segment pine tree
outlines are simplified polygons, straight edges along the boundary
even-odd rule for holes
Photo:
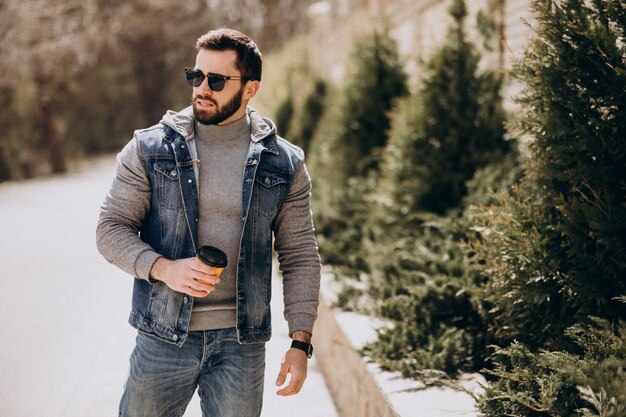
[[[534,137],[526,177],[512,197],[506,198],[485,219],[484,227],[491,232],[480,246],[491,278],[487,294],[496,304],[498,327],[508,329],[508,338],[524,341],[536,347],[548,341],[556,346],[565,328],[591,315],[613,319],[626,319],[626,307],[615,298],[626,293],[626,176],[626,89],[626,67],[622,21],[609,19],[610,15],[624,14],[624,6],[617,2],[598,2],[589,7],[581,0],[569,0],[561,5],[546,6],[544,1],[535,2],[534,7],[539,19],[538,37],[529,48],[517,71],[527,87],[520,101],[523,107],[521,126]],[[503,297],[511,302],[498,302]]]
[[[527,86],[520,100],[522,107],[520,126],[533,137],[525,177],[510,195],[485,211],[476,229],[482,232],[482,239],[474,243],[477,259],[484,263],[480,268],[486,277],[483,287],[485,301],[491,305],[488,318],[501,346],[517,341],[494,358],[496,380],[481,402],[481,410],[491,416],[553,416],[570,415],[582,408],[585,415],[623,416],[626,408],[623,387],[626,382],[626,356],[623,343],[626,306],[620,299],[626,292],[626,134],[626,5],[621,0],[572,0],[554,1],[534,0],[533,7],[538,21],[537,34],[515,71]],[[618,353],[599,337],[591,337],[595,333],[612,335],[608,340],[622,340]],[[598,320],[605,320],[601,330],[589,329]],[[532,368],[533,381],[526,377]]]
[[[474,174],[477,169],[499,159],[510,150],[510,143],[503,140],[505,117],[500,94],[502,77],[492,71],[478,72],[480,54],[475,46],[467,40],[464,23],[467,14],[464,1],[456,0],[451,4],[450,13],[453,20],[445,45],[435,52],[424,66],[424,76],[420,90],[403,110],[392,134],[391,145],[397,149],[391,151],[389,165],[392,172],[392,196],[397,205],[405,207],[408,211],[425,210],[441,214],[460,205],[467,190],[465,184]]]
[[[346,101],[342,108],[341,123],[337,145],[341,147],[341,160],[337,161],[345,174],[345,178],[366,176],[371,169],[378,169],[381,151],[387,143],[390,122],[388,114],[395,100],[408,93],[407,78],[400,61],[395,42],[386,32],[375,32],[356,44],[352,57],[356,68],[349,78],[345,91]]]
[[[368,348],[368,354],[387,367],[400,370],[407,376],[425,378],[432,368],[454,375],[460,370],[479,370],[484,364],[487,343],[481,317],[472,300],[472,292],[467,289],[471,281],[460,241],[471,233],[464,218],[460,216],[469,181],[479,174],[481,179],[489,178],[493,184],[471,184],[478,190],[489,187],[506,175],[503,168],[487,167],[498,164],[511,152],[510,142],[504,141],[504,113],[499,92],[501,81],[493,72],[479,73],[480,52],[466,37],[464,23],[466,12],[463,0],[455,0],[449,9],[453,20],[446,43],[439,48],[425,65],[425,76],[417,93],[401,103],[393,119],[390,144],[386,147],[378,198],[371,199],[388,203],[370,206],[371,242],[366,241],[368,265],[371,272],[369,295],[377,301],[381,315],[394,321],[395,325],[380,332],[379,340]],[[475,200],[488,197],[483,191],[481,197],[471,196]],[[507,157],[510,170],[512,158]]]
[[[289,137],[295,109],[294,101],[291,93],[288,93],[286,98],[281,102],[276,111],[275,119],[276,121],[277,130],[280,136],[285,137]]]
[[[387,32],[374,32],[356,44],[353,53],[353,70],[339,99],[340,107],[336,112],[330,110],[328,119],[331,125],[323,126],[318,136],[324,143],[317,139],[315,148],[330,148],[323,161],[315,164],[318,168],[315,174],[320,183],[325,181],[331,205],[325,207],[324,215],[316,218],[316,225],[320,235],[320,249],[325,263],[347,265],[353,274],[357,274],[365,268],[360,244],[367,232],[365,222],[367,218],[368,205],[367,198],[373,190],[373,179],[379,167],[381,153],[387,142],[387,135],[390,124],[389,113],[396,99],[408,94],[407,77],[403,70],[395,42]]]
[[[314,136],[319,123],[323,115],[326,106],[327,86],[326,82],[322,78],[317,78],[314,83],[313,88],[306,98],[303,105],[300,121],[299,132],[297,136],[299,143],[306,154],[308,151],[310,143]]]

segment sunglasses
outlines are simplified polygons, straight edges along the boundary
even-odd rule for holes
[[[226,80],[247,80],[246,78],[239,76],[227,76],[219,74],[209,73],[205,75],[201,70],[193,69],[189,68],[185,68],[186,78],[189,85],[195,87],[199,87],[202,83],[205,77],[207,78],[208,87],[213,91],[218,92],[223,90],[225,85]]]

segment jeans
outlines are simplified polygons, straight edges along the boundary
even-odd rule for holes
[[[120,405],[119,417],[178,417],[182,416],[197,387],[201,403],[203,417],[259,417],[262,407],[265,361],[265,343],[239,344],[235,328],[217,330],[190,332],[188,338],[182,347],[162,341],[154,337],[141,333],[136,337],[136,346],[131,356],[129,373]]]

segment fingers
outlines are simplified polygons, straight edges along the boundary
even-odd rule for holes
[[[210,275],[215,275],[215,269],[212,267],[202,262],[196,258],[189,258],[189,260],[194,260],[190,264],[191,269],[195,270],[203,274]]]
[[[283,361],[276,381],[276,386],[282,386],[286,381],[289,369],[289,364]]]
[[[299,393],[306,379],[307,369],[307,357],[302,351],[296,351],[292,349],[285,355],[276,383],[277,386],[281,386],[285,384],[289,373],[291,377],[287,386],[277,391],[276,394],[282,396],[290,396]]]
[[[215,270],[211,267],[200,263],[197,261],[191,265],[191,269],[188,276],[193,280],[188,283],[188,287],[196,294],[195,297],[204,297],[216,289],[216,285],[220,283],[220,278],[214,274]],[[188,293],[192,295],[194,294]]]
[[[207,296],[212,290],[210,291],[205,291],[195,290],[190,287],[187,287],[187,289],[184,288],[179,291],[194,297],[199,297],[199,298]]]
[[[299,393],[303,385],[305,380],[305,376],[297,373],[292,373],[288,386],[284,388],[277,391],[276,394],[280,396],[290,396]]]
[[[160,280],[164,281],[171,289],[180,292],[196,297],[204,297],[216,289],[215,287],[220,281],[219,277],[215,275],[215,269],[198,261],[194,258],[188,258],[172,261],[167,261],[165,268],[160,276]]]
[[[188,274],[196,280],[201,282],[205,282],[213,285],[219,283],[219,277],[215,273],[215,269],[199,261],[195,258],[193,258],[189,266],[190,270]]]

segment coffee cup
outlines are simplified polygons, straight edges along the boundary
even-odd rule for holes
[[[220,276],[223,270],[227,265],[227,255],[221,250],[215,247],[206,245],[199,248],[196,254],[196,258],[197,260],[214,268],[216,276]]]

